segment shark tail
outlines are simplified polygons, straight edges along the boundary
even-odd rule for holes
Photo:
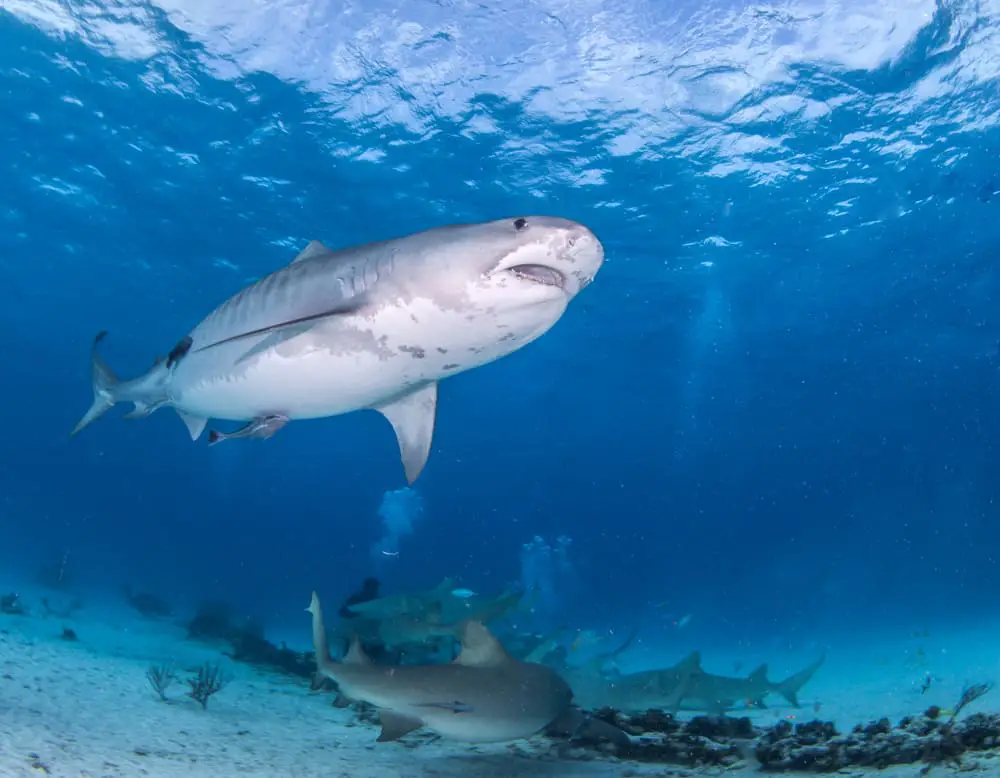
[[[107,331],[102,331],[95,337],[92,347],[92,385],[94,397],[93,403],[74,428],[70,434],[75,435],[94,421],[102,416],[118,402],[115,393],[115,389],[120,382],[117,377],[100,356],[98,352],[98,345],[107,336]]]
[[[318,674],[327,676],[335,667],[335,663],[330,654],[326,630],[324,625],[322,607],[318,595],[313,591],[310,604],[305,610],[312,615],[312,635]]]
[[[801,689],[813,676],[825,661],[825,652],[818,660],[804,669],[779,682],[774,685],[774,691],[780,694],[791,704],[798,709],[799,706],[798,697],[798,693]]]

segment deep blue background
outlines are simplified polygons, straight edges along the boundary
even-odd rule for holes
[[[292,425],[268,443],[193,444],[171,410],[131,423],[110,415],[73,440],[66,435],[90,402],[88,348],[94,333],[107,327],[106,359],[123,376],[142,371],[211,309],[252,278],[283,265],[311,238],[336,246],[395,236],[444,223],[544,212],[582,220],[604,240],[608,259],[599,277],[551,333],[521,353],[442,385],[434,450],[420,483],[428,514],[404,544],[390,583],[431,585],[447,573],[485,591],[519,578],[518,549],[534,535],[569,534],[587,601],[566,608],[596,623],[645,618],[650,604],[669,601],[711,629],[763,634],[809,629],[818,620],[850,628],[973,618],[995,606],[997,582],[998,288],[1000,133],[972,121],[1000,96],[994,80],[958,85],[923,109],[891,110],[972,46],[947,11],[936,14],[898,59],[872,70],[827,72],[803,62],[794,82],[760,86],[740,110],[789,94],[829,102],[831,112],[808,121],[794,115],[743,123],[741,132],[782,141],[778,149],[743,156],[697,131],[700,121],[725,129],[733,117],[688,117],[692,129],[640,153],[611,155],[615,126],[595,105],[585,119],[559,123],[501,95],[483,92],[455,119],[427,108],[434,131],[419,135],[390,122],[342,118],[325,94],[263,72],[215,75],[203,66],[203,47],[146,6],[163,48],[145,60],[116,59],[72,34],[56,35],[0,11],[0,276],[3,349],[0,559],[21,574],[69,550],[75,575],[110,586],[129,581],[183,598],[228,597],[276,622],[295,621],[311,587],[342,595],[370,570],[380,496],[404,482],[391,430],[374,412]],[[600,168],[603,185],[576,185],[555,169]],[[505,141],[545,138],[531,156],[511,151]],[[497,131],[473,135],[467,127],[486,116]],[[379,161],[360,159],[353,148],[382,150]],[[892,154],[892,143],[916,143],[912,154]]]

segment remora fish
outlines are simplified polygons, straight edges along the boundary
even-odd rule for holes
[[[824,656],[801,671],[779,682],[772,682],[767,677],[767,665],[762,665],[745,678],[726,677],[707,673],[701,667],[700,653],[694,652],[673,667],[622,675],[609,680],[584,670],[567,670],[563,674],[571,685],[580,704],[587,708],[608,706],[631,712],[659,708],[671,712],[684,711],[706,711],[718,714],[734,708],[765,707],[764,700],[769,694],[778,693],[798,708],[798,692],[812,677],[824,661]]]
[[[451,664],[423,666],[381,666],[373,664],[364,653],[356,638],[342,664],[330,658],[320,601],[314,592],[308,610],[312,615],[313,639],[319,674],[335,680],[343,697],[367,702],[379,709],[382,731],[377,740],[382,742],[396,739],[420,727],[426,727],[446,738],[470,742],[497,742],[527,737],[572,714],[572,693],[567,683],[553,671],[541,665],[524,663],[511,658],[496,639],[480,622],[469,622],[465,625],[460,656]]]
[[[134,402],[130,418],[143,417],[166,405],[174,407],[196,441],[210,418],[259,423],[258,432],[274,431],[268,419],[307,420],[374,408],[388,418],[396,434],[407,480],[414,482],[426,463],[434,430],[438,381],[506,356],[541,336],[557,322],[573,298],[592,281],[604,261],[603,245],[587,227],[564,218],[537,216],[437,228],[401,238],[334,251],[314,240],[287,266],[250,285],[219,306],[143,376],[120,382],[97,353],[98,335],[92,354],[93,404],[73,430],[74,435],[119,402]]]

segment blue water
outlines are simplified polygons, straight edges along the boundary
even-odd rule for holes
[[[8,590],[65,556],[74,587],[100,599],[129,583],[191,607],[203,598],[226,599],[284,635],[308,636],[301,612],[313,587],[337,599],[375,573],[389,590],[431,586],[448,574],[475,591],[492,592],[523,580],[522,547],[538,535],[550,546],[566,535],[568,570],[552,564],[559,618],[580,628],[621,629],[638,623],[649,638],[673,640],[685,614],[684,645],[755,639],[808,651],[833,635],[981,620],[996,612],[998,521],[1000,168],[997,13],[973,2],[735,4],[594,0],[579,7],[554,0],[526,0],[489,7],[457,0],[355,6],[291,0],[250,7],[238,2],[82,3],[16,0],[0,7],[0,278],[4,342],[0,557]],[[386,530],[377,513],[384,494],[405,486],[389,424],[373,412],[292,424],[267,442],[193,443],[172,411],[124,422],[117,410],[71,440],[67,434],[90,402],[88,350],[94,334],[107,328],[106,359],[124,377],[141,373],[209,311],[250,281],[284,265],[312,238],[337,248],[447,224],[538,213],[574,218],[590,226],[606,245],[606,266],[551,332],[521,352],[443,383],[432,456],[416,487],[425,507],[390,559],[371,554]]]

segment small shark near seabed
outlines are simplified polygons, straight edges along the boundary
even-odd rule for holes
[[[765,708],[764,699],[772,693],[780,694],[793,706],[798,707],[798,692],[813,676],[824,661],[824,656],[801,671],[780,682],[772,682],[767,677],[768,667],[764,664],[744,678],[719,676],[705,672],[701,666],[700,654],[695,651],[674,667],[622,675],[610,679],[601,677],[593,668],[578,668],[563,671],[563,675],[573,688],[578,702],[586,708],[608,706],[627,712],[637,712],[658,708],[674,713],[678,711],[706,711],[716,715],[734,709]]]
[[[145,417],[161,407],[174,407],[195,441],[211,418],[248,423],[234,432],[212,434],[212,443],[231,438],[268,438],[292,420],[333,416],[374,408],[389,420],[396,434],[407,481],[413,484],[427,461],[434,431],[438,381],[513,353],[547,332],[562,316],[571,300],[594,279],[604,260],[603,244],[583,224],[555,217],[531,216],[433,229],[396,239],[333,251],[314,240],[288,265],[240,291],[213,311],[143,376],[120,382],[96,351],[104,333],[96,337],[92,355],[93,403],[72,432],[77,433],[119,402],[135,403],[127,418]]]
[[[572,704],[572,692],[566,682],[550,668],[513,659],[481,622],[469,621],[464,626],[461,653],[452,663],[441,665],[380,666],[371,662],[355,637],[343,662],[336,662],[330,657],[320,601],[314,592],[308,610],[312,615],[312,633],[319,675],[336,681],[342,699],[368,702],[379,710],[382,729],[378,742],[394,740],[423,726],[445,738],[470,742],[498,742],[528,737],[548,727],[575,732],[588,725],[622,745],[629,743],[627,735],[596,720],[587,720]]]

